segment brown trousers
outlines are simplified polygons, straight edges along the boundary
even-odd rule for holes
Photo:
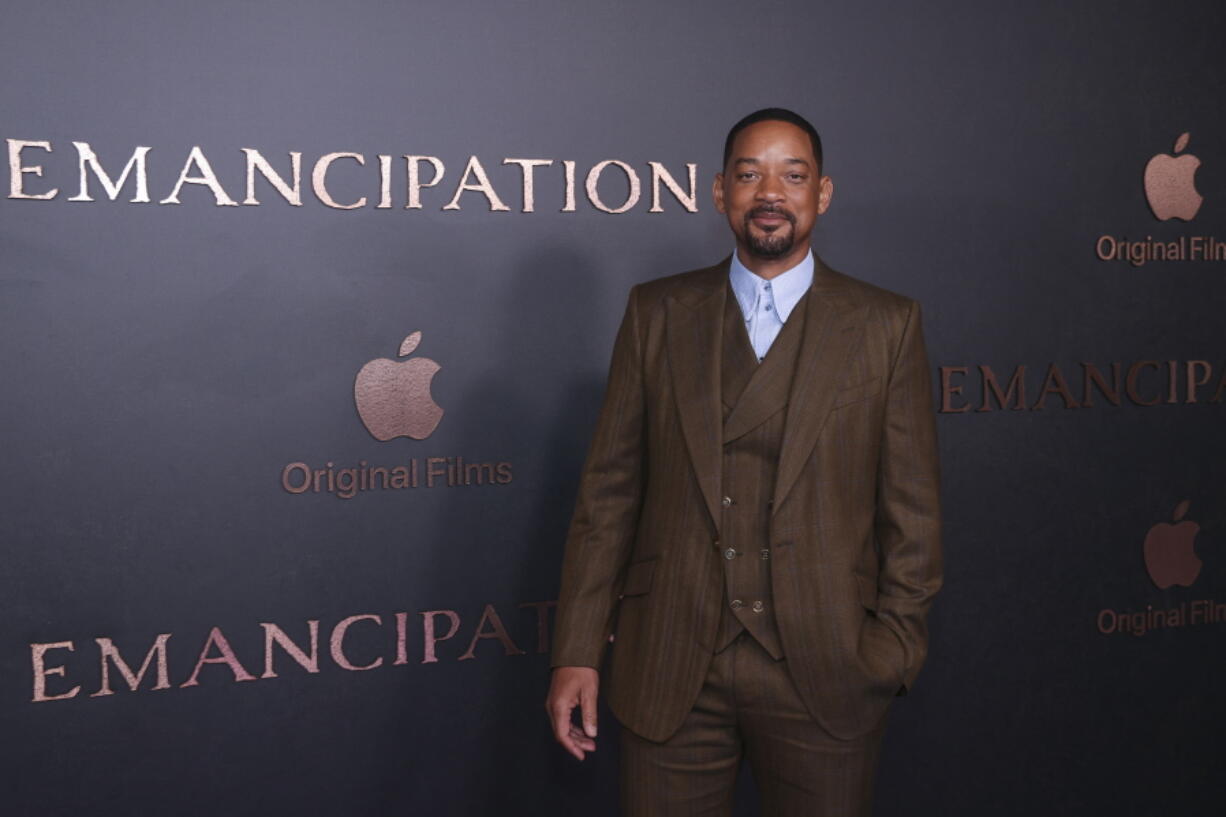
[[[786,658],[776,661],[750,636],[743,632],[730,646],[714,656],[699,697],[677,733],[663,743],[651,742],[623,728],[621,738],[621,798],[624,817],[728,817],[733,809],[733,788],[743,756],[747,758],[761,794],[762,817],[867,817],[871,811],[872,783],[885,720],[868,734],[850,742],[833,738],[810,716],[795,687],[786,666]]]

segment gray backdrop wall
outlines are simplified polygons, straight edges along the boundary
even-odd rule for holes
[[[823,133],[837,194],[816,238],[827,263],[924,303],[943,459],[948,584],[934,611],[932,656],[916,690],[893,708],[879,781],[878,815],[1220,814],[1226,571],[1223,309],[1226,229],[1226,115],[1222,106],[1221,3],[988,4],[477,3],[28,3],[6,7],[0,35],[0,130],[9,156],[8,195],[0,199],[0,338],[2,342],[0,723],[4,814],[542,815],[615,812],[614,735],[607,714],[600,752],[580,767],[552,745],[541,706],[562,540],[615,329],[630,284],[718,261],[732,243],[708,196],[727,126],[753,108],[784,104],[811,117]],[[376,440],[354,406],[357,373],[420,331],[401,392],[377,369],[370,423],[390,422],[407,400],[415,435]],[[1163,206],[1196,203],[1178,164],[1154,165],[1147,202],[1145,168],[1186,132],[1203,206],[1171,219]],[[429,364],[441,420],[430,430]]]

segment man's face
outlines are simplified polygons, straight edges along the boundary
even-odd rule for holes
[[[833,190],[830,179],[821,175],[808,134],[797,126],[782,121],[762,121],[746,127],[735,138],[727,167],[716,176],[713,192],[717,211],[726,214],[744,261],[797,263],[809,249],[810,236],[818,216],[827,210]]]

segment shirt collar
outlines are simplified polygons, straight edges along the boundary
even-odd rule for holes
[[[798,264],[770,280],[761,278],[743,265],[734,250],[730,265],[730,282],[734,293],[745,314],[750,315],[761,294],[770,294],[781,322],[786,321],[797,304],[811,286],[814,275],[814,259],[811,249]],[[768,284],[771,290],[764,290]]]

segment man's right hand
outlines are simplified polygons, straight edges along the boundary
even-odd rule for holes
[[[586,752],[595,751],[597,731],[597,696],[599,684],[599,673],[591,667],[565,666],[555,668],[552,675],[551,685],[545,704],[552,726],[555,738],[564,748],[578,759],[583,760]],[[581,709],[582,730],[572,722],[572,713],[577,705]]]

